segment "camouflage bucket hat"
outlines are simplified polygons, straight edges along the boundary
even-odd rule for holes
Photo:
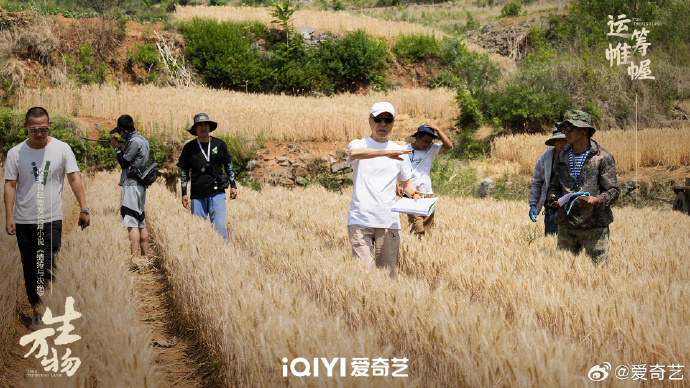
[[[565,122],[569,122],[571,124],[576,127],[585,128],[589,128],[589,132],[590,136],[595,133],[596,129],[592,125],[591,118],[590,114],[583,111],[571,109],[566,112],[566,113],[562,121],[556,123],[556,127],[560,129],[560,128]]]

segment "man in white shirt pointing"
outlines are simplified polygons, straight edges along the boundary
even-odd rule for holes
[[[378,102],[371,107],[369,114],[370,136],[365,138],[352,140],[348,147],[349,154],[348,163],[352,164],[354,187],[348,217],[348,233],[354,257],[358,258],[367,268],[371,268],[375,262],[378,267],[388,268],[391,276],[395,276],[395,270],[398,260],[400,241],[400,223],[399,214],[391,211],[395,201],[397,179],[401,180],[403,189],[409,197],[418,200],[422,196],[411,181],[412,171],[409,159],[401,156],[412,152],[388,139],[393,127],[396,114],[393,105],[387,102]]]

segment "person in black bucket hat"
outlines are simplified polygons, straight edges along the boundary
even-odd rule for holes
[[[217,127],[217,123],[211,120],[210,120],[208,115],[204,113],[199,113],[194,116],[193,121],[193,125],[188,128],[187,131],[194,136],[197,136],[196,130],[195,128],[197,124],[202,123],[206,123],[206,122],[210,124],[209,132],[215,131]]]
[[[544,208],[545,235],[556,234],[558,229],[555,219],[557,210],[549,206],[544,206],[555,160],[560,152],[564,149],[567,143],[565,135],[557,129],[555,127],[552,132],[552,137],[545,141],[545,145],[549,146],[543,154],[538,157],[533,174],[532,179],[531,188],[529,194],[529,203],[530,205],[529,216],[532,222],[537,222],[537,217],[542,208]]]
[[[235,199],[237,195],[237,189],[231,160],[224,140],[209,136],[217,127],[217,123],[211,120],[206,113],[199,113],[194,116],[194,124],[186,130],[197,138],[186,143],[179,158],[177,165],[181,170],[182,205],[195,215],[204,219],[208,216],[219,234],[227,241],[227,216],[225,190],[230,187],[230,199]],[[190,195],[187,194],[188,183],[191,183]]]

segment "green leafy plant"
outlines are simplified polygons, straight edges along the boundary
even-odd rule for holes
[[[321,44],[315,56],[320,63],[323,73],[332,84],[333,91],[348,91],[357,83],[371,82],[377,79],[385,78],[387,65],[392,60],[384,40],[368,36],[362,29],[347,34],[341,39],[327,41]]]
[[[522,8],[522,4],[518,1],[514,0],[509,3],[508,3],[501,8],[501,17],[515,17],[519,15]]]
[[[401,63],[415,62],[437,56],[438,42],[433,35],[419,34],[412,34],[408,35],[399,35],[391,49]]]
[[[286,35],[286,43],[288,47],[290,42],[289,33],[290,28],[289,24],[293,14],[296,10],[292,0],[272,0],[271,5],[272,9],[270,13],[273,18],[275,18],[272,22],[282,25]]]
[[[267,65],[268,59],[260,55],[258,47],[251,45],[257,40],[268,37],[268,31],[264,25],[258,22],[243,22],[239,23],[229,22],[218,23],[212,20],[195,19],[180,24],[180,29],[184,35],[188,57],[206,82],[211,86],[247,89],[257,91],[265,91],[269,80],[270,70]]]
[[[77,52],[77,59],[76,61],[65,54],[63,58],[68,68],[79,83],[90,85],[94,83],[103,83],[105,80],[107,72],[107,65],[103,64],[97,65],[95,59],[92,47],[91,41],[88,41],[80,46]]]
[[[262,144],[256,141],[251,140],[245,136],[240,134],[233,134],[227,135],[223,135],[215,136],[226,143],[236,177],[237,180],[242,180],[246,178],[246,170],[245,170],[247,163],[255,157],[255,154]]]

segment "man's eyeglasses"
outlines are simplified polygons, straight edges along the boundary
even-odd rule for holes
[[[48,126],[45,126],[41,127],[29,127],[28,129],[30,133],[35,134],[39,133],[46,134],[50,132],[50,127]]]
[[[374,117],[373,120],[376,123],[380,123],[383,121],[387,124],[391,123],[395,120],[394,119],[393,117]]]

